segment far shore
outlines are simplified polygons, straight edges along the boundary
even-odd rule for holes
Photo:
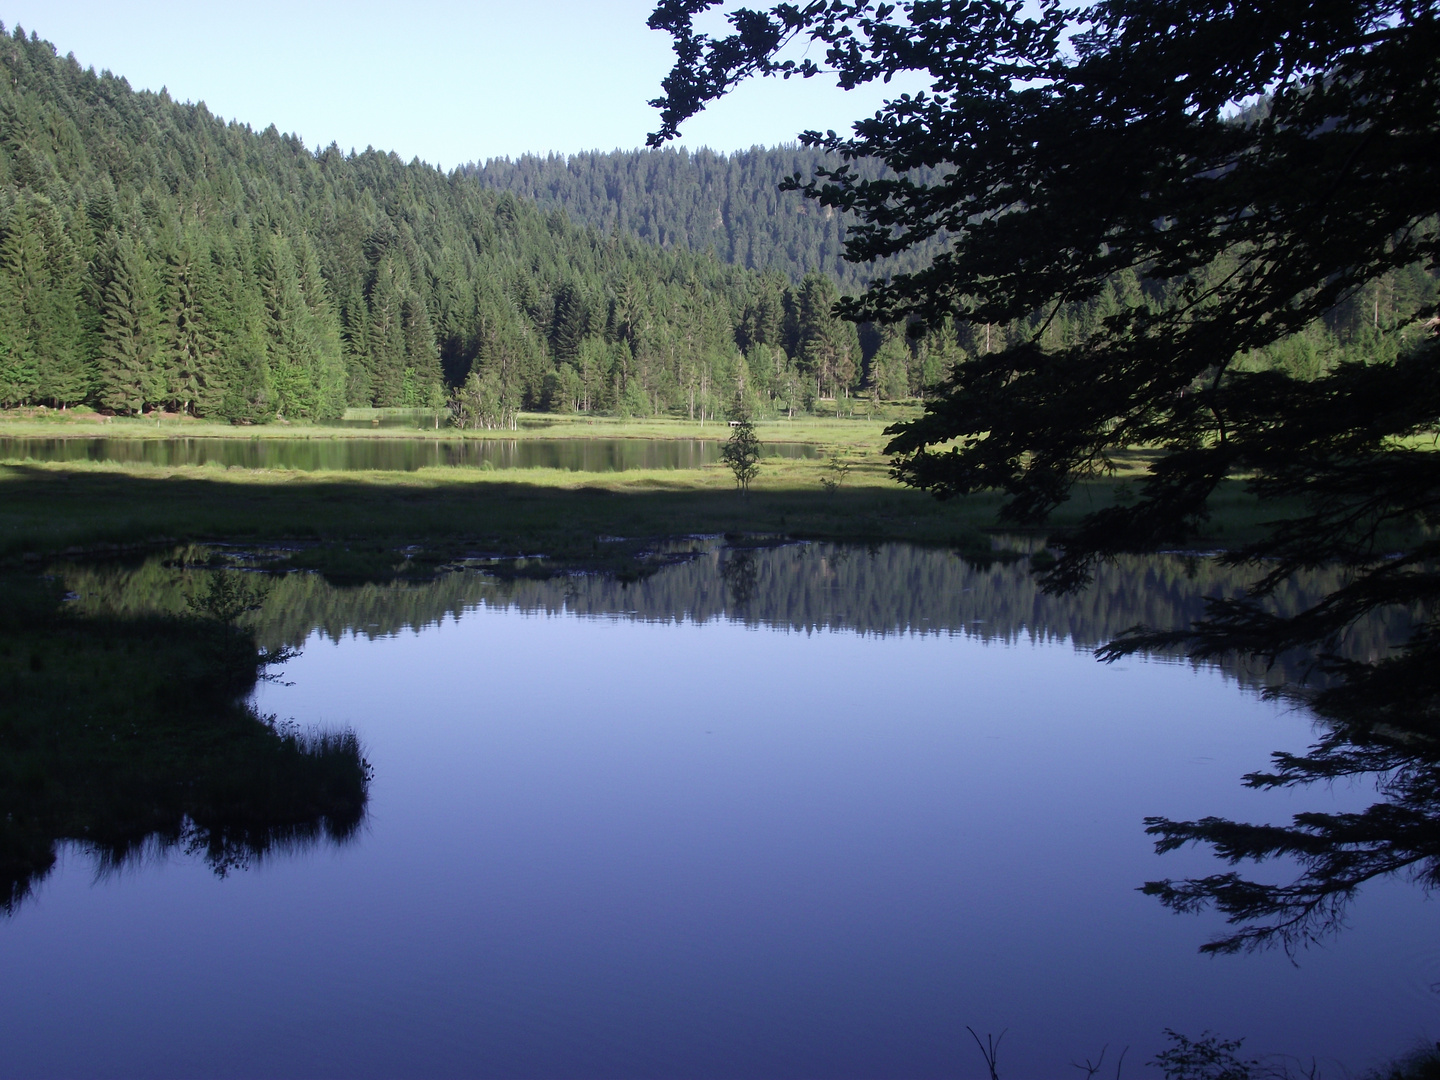
[[[430,411],[384,409],[350,409],[340,421],[322,422],[277,420],[267,424],[239,425],[171,413],[152,413],[131,417],[103,415],[87,408],[59,409],[26,408],[0,411],[0,438],[102,437],[106,438],[341,439],[367,438],[473,440],[560,439],[616,439],[723,440],[729,436],[729,424],[725,418],[700,420],[671,417],[628,418],[583,414],[521,413],[514,428],[457,428]],[[869,413],[863,404],[856,404],[854,417],[814,416],[759,418],[753,421],[762,440],[789,443],[814,443],[880,447],[887,441],[882,431],[890,424],[919,415],[919,407],[885,403]]]
[[[0,451],[0,561],[198,542],[365,544],[510,552],[589,553],[602,537],[636,538],[724,533],[865,543],[891,541],[948,546],[971,555],[984,555],[997,532],[1060,540],[1087,513],[1131,498],[1153,453],[1140,449],[1117,454],[1114,474],[1081,481],[1044,528],[1022,529],[1000,518],[1001,494],[988,492],[942,502],[898,483],[891,475],[885,428],[902,416],[880,418],[805,417],[756,421],[761,442],[814,445],[811,458],[765,458],[749,495],[741,495],[725,465],[599,473],[543,468],[428,467],[409,472],[335,471],[78,461],[50,463]],[[727,439],[727,422],[521,414],[518,430],[283,424],[238,426],[167,415],[109,419],[86,410],[13,410],[0,413],[0,438],[444,439]],[[1188,546],[1197,551],[1232,548],[1255,539],[1267,521],[1295,508],[1264,505],[1231,480],[1212,498],[1209,527]],[[356,414],[394,422],[396,412],[351,410]]]

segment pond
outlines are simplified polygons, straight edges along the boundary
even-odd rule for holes
[[[1203,594],[1233,592],[1241,582],[1214,562],[1157,557],[1105,567],[1093,590],[1070,600],[1040,595],[1024,562],[974,566],[943,550],[803,544],[751,549],[701,539],[640,580],[455,571],[428,582],[333,586],[318,574],[243,575],[268,587],[247,624],[266,649],[298,649],[251,702],[281,732],[352,732],[371,771],[364,813],[317,809],[258,840],[259,826],[160,828],[121,858],[100,858],[72,823],[55,826],[55,866],[31,871],[30,889],[0,926],[0,1075],[642,1077],[987,1076],[969,1032],[1001,1034],[1001,1076],[1063,1076],[1108,1045],[1105,1076],[1126,1046],[1124,1076],[1146,1076],[1165,1029],[1246,1038],[1246,1052],[1316,1057],[1325,1075],[1361,1070],[1436,1035],[1440,952],[1424,897],[1401,882],[1367,888],[1347,930],[1324,949],[1206,958],[1195,950],[1222,928],[1217,918],[1176,916],[1136,890],[1144,881],[1210,871],[1217,863],[1201,851],[1156,856],[1141,824],[1147,815],[1285,820],[1298,809],[1365,806],[1366,790],[1248,791],[1239,776],[1314,739],[1307,715],[1258,695],[1267,673],[1153,657],[1099,665],[1089,648],[1135,622],[1172,623],[1197,614]],[[192,556],[132,564],[49,566],[76,619],[117,620],[180,609],[211,576]],[[253,567],[266,555],[232,551],[226,558]]]
[[[487,469],[547,468],[589,472],[613,472],[644,469],[692,469],[719,462],[720,440],[508,438],[481,439],[425,438],[410,436],[401,438],[106,438],[100,437],[0,438],[0,460],[116,462],[160,466],[205,465],[251,469],[412,471],[430,467],[463,467]],[[819,453],[813,445],[790,443],[763,443],[762,456],[776,458],[810,458]]]

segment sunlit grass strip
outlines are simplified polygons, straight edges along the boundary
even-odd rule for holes
[[[181,416],[106,417],[83,410],[39,413],[35,410],[0,411],[0,437],[31,438],[80,437],[141,439],[216,438],[239,440],[304,439],[508,440],[601,438],[606,439],[723,440],[729,436],[728,424],[723,420],[702,422],[669,417],[622,420],[618,418],[536,413],[521,415],[519,429],[459,429],[442,423],[440,427],[343,427],[306,423],[280,423],[244,427]],[[762,442],[813,443],[880,450],[888,440],[882,433],[887,424],[914,416],[918,409],[892,406],[866,420],[807,417],[756,420],[756,428]]]

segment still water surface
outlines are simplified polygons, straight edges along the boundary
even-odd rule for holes
[[[1040,597],[1022,564],[973,568],[946,552],[805,545],[741,553],[703,544],[697,558],[630,585],[595,577],[509,582],[467,572],[424,584],[333,588],[313,574],[279,578],[255,624],[265,643],[302,642],[303,652],[256,695],[259,708],[306,725],[353,727],[375,771],[366,823],[351,843],[314,845],[222,878],[180,854],[101,876],[79,846],[0,929],[0,1076],[971,1077],[986,1075],[966,1028],[1004,1034],[1000,1074],[1016,1078],[1072,1075],[1069,1062],[1130,1046],[1124,1076],[1143,1076],[1166,1028],[1247,1037],[1247,1051],[1319,1057],[1326,1076],[1362,1068],[1435,1035],[1440,953],[1425,900],[1403,884],[1369,888],[1343,937],[1290,963],[1282,953],[1206,959],[1194,951],[1218,926],[1169,913],[1134,890],[1145,880],[1209,871],[1200,852],[1155,856],[1140,824],[1147,814],[1283,819],[1298,809],[1362,805],[1366,791],[1247,792],[1237,781],[1276,750],[1301,750],[1313,735],[1306,717],[1258,698],[1250,674],[1153,658],[1100,666],[1087,646],[1135,622],[1193,614],[1203,593],[1235,588],[1222,569],[1157,558],[1114,567],[1081,599]],[[120,609],[138,592],[173,601],[186,585],[154,565],[60,569],[80,606]]]
[[[715,440],[603,439],[430,439],[411,436],[402,438],[250,439],[214,438],[0,438],[0,459],[115,462],[161,466],[204,465],[253,469],[414,471],[426,467],[460,467],[502,469],[548,468],[588,472],[611,472],[644,469],[691,469],[718,462],[721,443]],[[809,444],[768,443],[762,446],[762,456],[788,458],[814,457],[817,449]]]

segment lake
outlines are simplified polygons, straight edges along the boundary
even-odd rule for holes
[[[352,730],[373,773],[363,817],[354,828],[298,830],[252,858],[219,864],[193,836],[161,836],[120,862],[98,862],[82,839],[57,830],[58,860],[0,925],[0,1076],[985,1077],[967,1026],[999,1036],[1002,1077],[1076,1076],[1069,1063],[1128,1048],[1124,1076],[1144,1076],[1166,1028],[1246,1038],[1245,1051],[1318,1059],[1325,1076],[1360,1070],[1436,1036],[1440,954],[1425,897],[1401,882],[1367,888],[1346,931],[1322,950],[1207,958],[1195,950],[1222,927],[1213,916],[1177,917],[1135,890],[1147,880],[1209,872],[1219,864],[1198,850],[1157,856],[1141,825],[1146,815],[1284,820],[1299,809],[1365,806],[1372,791],[1345,788],[1260,793],[1238,783],[1277,750],[1301,751],[1315,736],[1306,714],[1259,696],[1266,672],[1153,657],[1099,665],[1090,647],[1132,624],[1192,618],[1206,593],[1234,593],[1241,581],[1211,561],[1159,556],[1105,567],[1090,592],[1064,600],[1039,594],[1024,562],[974,566],[943,550],[801,544],[751,549],[703,539],[676,546],[677,561],[636,582],[580,574],[544,579],[467,571],[424,582],[333,586],[314,573],[276,576],[249,623],[264,647],[300,650],[253,694],[253,708],[295,731]],[[180,609],[213,572],[181,559],[48,567],[76,616],[98,619]],[[1397,628],[1378,626],[1356,647],[1376,649]],[[238,565],[264,565],[265,553],[229,552]]]
[[[260,469],[357,471],[362,470],[411,471],[431,467],[463,467],[487,469],[548,468],[588,472],[613,472],[643,469],[692,469],[719,462],[721,441],[694,439],[568,439],[558,438],[488,439],[422,438],[411,436],[394,438],[204,438],[0,437],[0,459],[67,462],[88,461],[169,466],[191,465]],[[764,443],[761,456],[776,458],[811,458],[819,452],[810,444]]]

